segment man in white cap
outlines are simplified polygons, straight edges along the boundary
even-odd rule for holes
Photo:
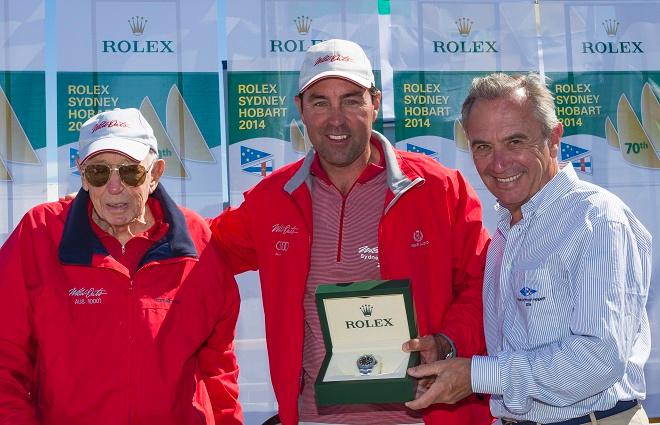
[[[434,405],[422,415],[398,404],[318,406],[313,388],[325,353],[325,349],[314,296],[317,285],[324,283],[397,278],[410,278],[420,333],[435,335],[423,355],[425,361],[484,352],[481,291],[485,251],[489,236],[483,226],[479,199],[459,172],[448,169],[426,156],[399,151],[382,135],[372,129],[381,101],[369,59],[361,47],[350,41],[333,39],[317,44],[306,52],[300,75],[296,103],[313,148],[304,159],[277,170],[245,193],[245,200],[238,208],[225,210],[211,225],[215,238],[224,246],[234,272],[259,269],[264,307],[271,379],[279,408],[279,420],[286,425],[302,423],[373,424],[433,423],[459,425],[491,424],[487,403],[474,395],[453,406]]]
[[[152,129],[137,109],[117,109],[92,116],[80,129],[78,166],[83,186],[74,200],[42,204],[29,211],[0,250],[0,298],[4,303],[0,317],[0,423],[41,424],[242,424],[242,412],[237,400],[237,364],[232,348],[239,302],[236,284],[204,220],[194,213],[175,204],[158,182],[165,168]]]

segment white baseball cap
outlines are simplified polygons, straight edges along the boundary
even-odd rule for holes
[[[116,152],[127,156],[137,161],[142,161],[151,150],[158,153],[157,142],[151,127],[139,110],[134,108],[122,109],[116,108],[109,111],[102,112],[92,117],[85,122],[80,129],[78,157],[81,163],[90,157],[102,152]]]
[[[324,78],[335,77],[346,79],[360,86],[368,89],[376,86],[371,64],[363,49],[357,44],[348,40],[332,39],[313,45],[307,51],[299,75],[299,92],[301,93],[312,84]]]

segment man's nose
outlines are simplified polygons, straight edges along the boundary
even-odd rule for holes
[[[117,171],[116,169],[111,171],[110,177],[107,184],[107,188],[108,192],[115,194],[121,192],[124,188],[124,186],[119,175],[118,169]]]
[[[344,123],[346,118],[346,113],[341,105],[331,106],[329,111],[329,115],[328,120],[331,125],[340,125]]]
[[[492,154],[492,167],[497,171],[501,171],[507,169],[511,162],[511,153],[507,149],[501,148],[494,148]]]

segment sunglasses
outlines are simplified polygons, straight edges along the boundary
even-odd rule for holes
[[[105,164],[88,164],[82,171],[85,178],[89,184],[95,187],[99,187],[103,186],[109,181],[112,171],[117,171],[122,181],[129,186],[136,187],[142,184],[145,180],[147,174],[153,166],[154,162],[147,168],[139,164],[132,164],[113,166]]]

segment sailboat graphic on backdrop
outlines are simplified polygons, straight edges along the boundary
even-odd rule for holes
[[[456,145],[457,149],[465,152],[469,152],[470,150],[469,146],[469,142],[466,134],[464,128],[459,120],[454,120],[454,138]]]
[[[605,132],[608,143],[611,147],[619,149],[624,159],[631,164],[645,168],[660,169],[660,130],[659,126],[660,118],[660,105],[650,86],[647,82],[642,89],[641,100],[641,114],[642,122],[640,122],[625,94],[621,95],[618,103],[616,119],[617,123],[616,129],[611,119],[607,117],[605,123]]]
[[[153,129],[159,148],[159,157],[165,161],[166,165],[164,175],[168,177],[185,178],[189,176],[181,160],[178,152],[174,147],[170,138],[155,110],[149,98],[145,97],[141,103],[140,110]]]
[[[149,96],[145,96],[140,105],[140,110],[153,129],[158,143],[160,157],[165,160],[167,165],[165,175],[169,177],[180,178],[190,177],[183,163],[183,159],[194,161],[214,163],[216,161],[206,142],[183,97],[177,87],[173,85],[168,94],[166,105],[166,121],[165,126],[158,116]]]
[[[17,118],[15,113],[2,87],[0,87],[0,181],[11,181],[12,179],[7,166],[7,162],[39,165],[40,162],[36,153],[32,147],[22,126]]]
[[[200,130],[182,96],[176,85],[172,85],[167,98],[166,115],[166,128],[174,146],[179,153],[181,158],[189,160],[205,162],[216,162]]]
[[[305,154],[311,149],[311,142],[309,139],[306,128],[303,123],[303,130],[301,130],[296,121],[297,120],[292,120],[289,127],[290,133],[290,139],[292,146],[293,150],[298,153]]]

